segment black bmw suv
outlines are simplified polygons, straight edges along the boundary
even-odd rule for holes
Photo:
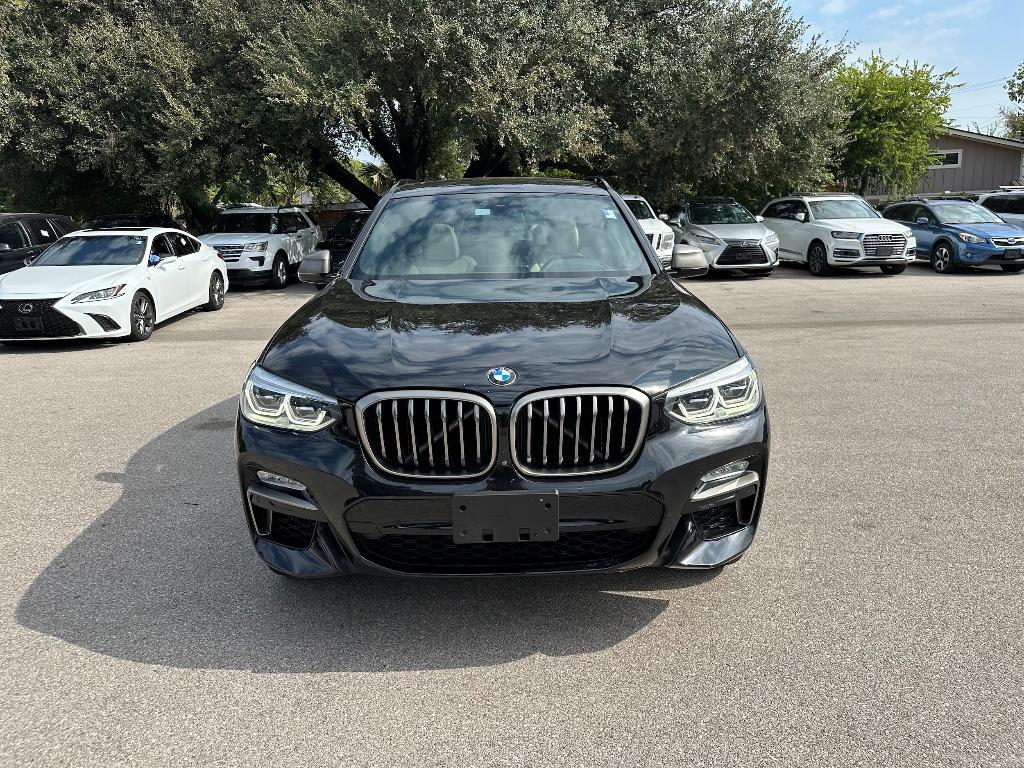
[[[769,454],[769,423],[759,377],[739,342],[708,308],[676,282],[692,248],[680,245],[666,272],[620,196],[603,182],[499,179],[397,184],[377,205],[346,260],[340,278],[314,296],[281,327],[255,363],[243,387],[237,424],[237,463],[246,518],[258,554],[272,570],[298,578],[360,573],[429,575],[535,573],[623,570],[646,566],[712,568],[737,560],[751,544],[759,520]],[[299,275],[317,283],[315,253]],[[319,277],[330,267],[323,253]]]

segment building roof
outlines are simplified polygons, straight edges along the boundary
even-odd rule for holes
[[[1020,151],[1024,152],[1024,141],[1003,138],[957,128],[943,128],[940,133],[949,136],[956,137],[978,142]]]

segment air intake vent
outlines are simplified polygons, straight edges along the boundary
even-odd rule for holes
[[[494,463],[496,455],[496,421],[493,409],[486,399],[472,394],[427,390],[405,390],[372,394],[363,398],[356,404],[358,429],[366,454],[378,468],[388,473],[406,477],[433,477],[445,479],[458,479],[478,476],[488,471]]]
[[[528,475],[580,475],[614,471],[630,463],[640,449],[647,427],[649,401],[646,395],[636,390],[625,388],[591,388],[587,387],[544,391],[525,396],[518,401],[513,409],[511,434],[514,462],[520,471]]]

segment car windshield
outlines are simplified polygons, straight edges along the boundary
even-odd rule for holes
[[[815,219],[843,219],[878,218],[879,214],[866,203],[858,199],[835,199],[831,200],[814,200],[809,202],[810,209]]]
[[[394,199],[382,212],[358,257],[352,276],[357,279],[396,277],[461,277],[472,273],[476,277],[543,278],[557,276],[627,276],[651,273],[651,268],[635,237],[611,199],[604,195],[554,193],[495,193],[487,194],[444,194]]]
[[[700,225],[733,224],[743,224],[756,223],[755,217],[740,204],[733,202],[691,202],[688,206],[687,216],[690,223]]]
[[[107,265],[130,265],[140,263],[145,250],[146,237],[134,235],[111,235],[87,237],[78,236],[64,237],[54,243],[47,249],[32,263],[32,267],[45,266],[84,266]]]
[[[214,233],[243,233],[274,234],[278,233],[278,216],[272,213],[260,212],[234,212],[220,214],[213,223],[210,231]]]
[[[964,201],[965,202],[947,203],[933,206],[934,213],[940,223],[951,225],[977,223],[1004,223],[1002,219],[982,206],[972,202]]]
[[[346,217],[338,222],[331,232],[331,239],[336,240],[350,240],[355,238],[359,233],[363,225],[368,220],[368,214],[354,214]]]
[[[654,219],[656,217],[647,202],[643,200],[633,199],[627,199],[623,201],[637,219]]]

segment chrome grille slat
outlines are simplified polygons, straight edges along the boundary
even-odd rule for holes
[[[497,420],[493,408],[485,398],[469,393],[428,390],[397,390],[370,394],[356,403],[356,422],[364,452],[370,462],[382,471],[400,476],[446,479],[476,477],[485,473],[493,466],[496,459]]]
[[[537,392],[522,396],[513,407],[510,423],[513,463],[522,474],[551,476],[590,474],[614,471],[631,462],[642,446],[646,434],[650,399],[643,393],[628,387],[582,387]]]
[[[880,246],[889,247],[892,249],[891,257],[901,256],[905,253],[907,242],[906,238],[901,234],[869,234],[864,236],[863,241],[864,254],[866,258],[875,258],[878,254],[878,249]]]

